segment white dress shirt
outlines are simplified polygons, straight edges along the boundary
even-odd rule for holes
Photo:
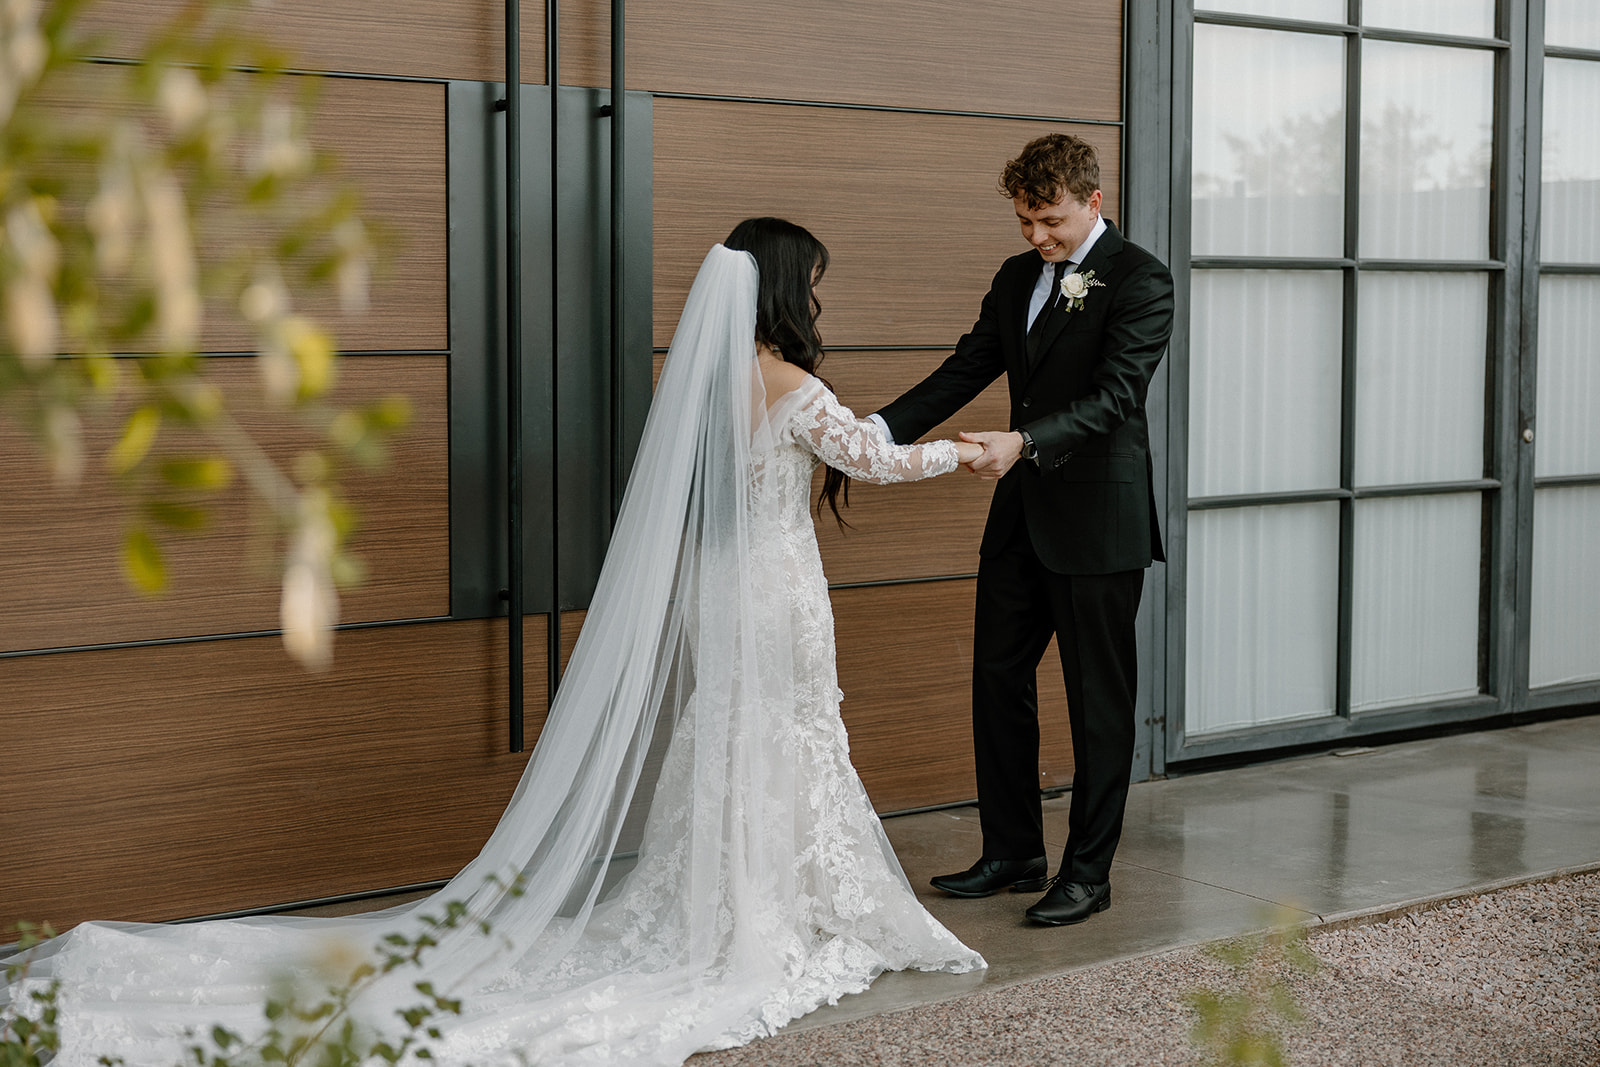
[[[1049,298],[1054,280],[1054,261],[1043,261],[1039,279],[1036,283],[1030,301],[1027,316],[1027,325],[1031,328],[1034,320]],[[1068,257],[1069,263],[1067,273],[1072,273],[1088,254],[1090,250],[1106,229],[1107,225],[1103,217],[1098,215],[1089,235]],[[879,414],[874,412],[866,418],[877,426],[887,441],[895,443],[887,424]]]

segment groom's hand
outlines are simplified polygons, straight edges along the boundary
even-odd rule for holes
[[[959,436],[962,441],[983,445],[984,453],[967,466],[972,472],[988,479],[997,479],[1004,476],[1020,456],[1023,443],[1020,433],[989,431],[977,433],[960,432]]]

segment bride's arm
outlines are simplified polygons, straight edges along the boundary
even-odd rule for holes
[[[879,484],[919,480],[950,472],[963,463],[969,463],[982,453],[982,445],[943,440],[908,446],[891,444],[870,422],[859,419],[826,388],[822,389],[794,415],[793,435],[824,462],[854,479]]]

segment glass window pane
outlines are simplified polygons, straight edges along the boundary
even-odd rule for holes
[[[1552,487],[1535,490],[1534,507],[1530,650],[1530,685],[1534,687],[1600,679],[1600,536],[1600,487]]]
[[[1600,137],[1596,137],[1596,104],[1600,99],[1600,62],[1549,58],[1545,64],[1542,162],[1541,257],[1546,262],[1600,263]]]
[[[1477,694],[1482,513],[1481,493],[1357,501],[1355,505],[1351,701],[1352,711]]]
[[[1337,256],[1343,252],[1344,40],[1334,37],[1201,24],[1195,26],[1193,201],[1193,254]]]
[[[1368,26],[1463,36],[1494,37],[1494,0],[1362,0],[1362,22]]]
[[[1600,7],[1592,0],[1545,0],[1545,41],[1547,45],[1594,49],[1600,50]]]
[[[1600,277],[1546,275],[1541,279],[1538,324],[1536,475],[1600,474],[1600,351],[1596,350],[1600,332]]]
[[[1362,63],[1360,253],[1363,258],[1420,259],[1483,259],[1488,257],[1489,190],[1493,111],[1493,56],[1491,52],[1369,40],[1365,42]]]
[[[1336,503],[1190,512],[1188,528],[1188,561],[1186,731],[1191,735],[1331,715],[1336,702],[1336,674],[1339,511]]]
[[[1485,274],[1362,272],[1359,283],[1356,378],[1356,486],[1372,486],[1481,478],[1484,468],[1488,280]]]
[[[1190,378],[1189,494],[1197,496],[1339,486],[1343,277],[1336,271],[1194,271],[1192,278],[1192,348]]]
[[[1348,15],[1348,0],[1196,0],[1195,9],[1339,23],[1346,24]]]

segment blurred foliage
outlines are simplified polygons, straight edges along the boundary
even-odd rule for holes
[[[336,587],[361,573],[344,548],[356,518],[340,491],[340,474],[351,462],[372,467],[385,459],[385,444],[411,417],[407,400],[395,395],[364,406],[340,406],[330,398],[338,370],[337,347],[328,330],[296,306],[310,294],[332,291],[346,312],[365,307],[375,244],[354,192],[307,139],[318,80],[284,73],[285,58],[235,26],[235,5],[219,0],[195,0],[157,31],[133,62],[88,62],[98,46],[75,29],[86,0],[0,0],[0,416],[16,420],[38,442],[59,485],[77,486],[91,462],[100,464],[130,494],[121,564],[131,584],[153,594],[167,586],[166,539],[206,526],[211,503],[238,481],[256,501],[282,568],[281,624],[287,650],[309,668],[327,665],[338,611]],[[219,325],[248,336],[255,366],[254,391],[224,393],[208,376],[202,333]],[[238,416],[259,410],[306,428],[312,443],[285,461],[270,455]],[[86,428],[103,419],[121,420],[114,444],[91,456]]]
[[[1192,1036],[1209,1065],[1258,1065],[1262,1067],[1284,1067],[1288,1063],[1282,1044],[1282,1031],[1302,1017],[1289,983],[1293,975],[1313,973],[1318,961],[1306,946],[1304,928],[1284,923],[1265,933],[1234,939],[1207,947],[1206,952],[1227,966],[1232,979],[1225,989],[1203,988],[1190,993],[1189,1002],[1197,1017]]]
[[[43,988],[29,991],[21,1006],[8,999],[0,1000],[0,1067],[38,1067],[51,1061],[59,1048],[59,981],[52,981]],[[24,922],[17,927],[22,962],[7,964],[4,975],[7,987],[14,990],[27,976],[30,954],[40,942],[55,936],[53,928]]]

